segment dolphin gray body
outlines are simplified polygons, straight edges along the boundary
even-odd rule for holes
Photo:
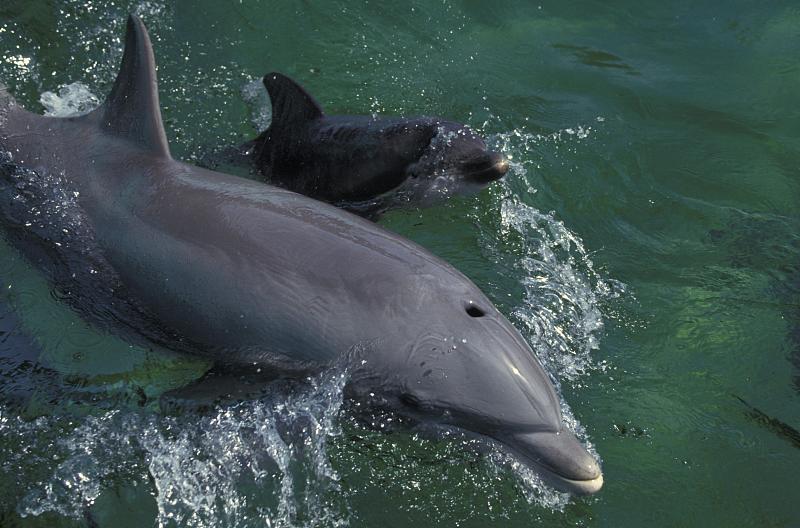
[[[483,139],[466,125],[434,117],[399,117],[326,115],[318,102],[300,85],[280,73],[272,72],[262,78],[272,104],[272,120],[269,128],[257,138],[237,150],[268,182],[334,204],[371,218],[390,208],[408,205],[433,205],[454,194],[470,194],[478,191],[507,172],[509,165],[503,156],[488,149]]]
[[[0,151],[5,152],[0,168],[0,212],[7,236],[55,281],[56,291],[89,320],[136,339],[140,337],[212,358],[218,363],[242,369],[267,368],[287,375],[349,361],[347,395],[360,401],[437,424],[445,424],[498,441],[560,488],[577,493],[593,493],[601,487],[602,475],[596,461],[562,422],[558,397],[549,378],[522,337],[470,280],[423,248],[360,217],[288,190],[180,163],[171,158],[159,111],[153,52],[143,23],[130,17],[120,73],[106,102],[87,116],[51,119],[27,112],[0,88]]]

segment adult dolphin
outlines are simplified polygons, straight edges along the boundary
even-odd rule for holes
[[[0,150],[8,152],[2,165],[1,210],[11,238],[56,281],[58,289],[87,319],[209,356],[221,363],[248,368],[265,367],[286,372],[323,367],[346,358],[353,359],[347,395],[424,420],[461,428],[499,441],[561,488],[577,493],[593,493],[603,485],[599,465],[563,423],[555,389],[526,342],[475,285],[455,269],[412,242],[354,215],[296,193],[252,181],[183,164],[171,159],[160,115],[152,47],[142,22],[130,16],[121,70],[106,103],[85,117],[47,118],[27,112],[0,90]]]
[[[271,99],[272,117],[270,127],[255,139],[238,148],[229,160],[245,159],[269,183],[338,205],[357,213],[373,217],[390,208],[406,205],[431,205],[454,194],[473,194],[507,173],[510,164],[501,154],[489,150],[482,138],[466,125],[436,117],[408,117],[326,115],[321,106],[303,87],[285,75],[274,72],[264,75],[263,82]]]

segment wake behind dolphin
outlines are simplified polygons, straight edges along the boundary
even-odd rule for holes
[[[0,150],[6,154],[0,165],[0,212],[7,235],[50,278],[81,315],[119,333],[203,355],[229,367],[248,370],[267,368],[287,376],[349,360],[348,395],[369,406],[391,410],[424,422],[448,425],[498,441],[560,488],[577,493],[596,493],[603,481],[598,464],[563,423],[556,391],[526,342],[478,288],[461,273],[417,245],[352,214],[292,192],[244,179],[183,164],[171,158],[160,114],[153,53],[147,32],[138,18],[130,16],[120,73],[106,102],[89,115],[72,118],[48,118],[28,113],[0,87]]]

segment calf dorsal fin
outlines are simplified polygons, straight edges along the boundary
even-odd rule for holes
[[[322,108],[319,104],[304,88],[288,77],[276,72],[272,72],[264,76],[263,82],[269,94],[272,106],[272,121],[269,129],[278,129],[285,130],[293,128],[299,125],[303,125],[324,115]]]
[[[110,94],[103,104],[90,114],[91,118],[96,119],[99,126],[109,133],[129,140],[154,154],[170,157],[169,149],[160,112],[155,61],[151,42],[145,26],[139,18],[131,14],[128,19],[123,56],[120,69]]]

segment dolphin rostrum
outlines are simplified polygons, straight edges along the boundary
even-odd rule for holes
[[[363,215],[373,217],[390,208],[406,205],[432,205],[456,193],[467,194],[476,192],[506,174],[510,164],[501,154],[489,150],[482,138],[466,125],[434,117],[409,117],[326,115],[320,105],[303,87],[284,75],[273,71],[262,78],[273,108],[270,127],[255,139],[236,149],[230,160],[248,161],[267,182],[334,204]]]
[[[105,103],[88,115],[69,118],[49,118],[26,112],[1,88],[0,94],[0,211],[7,236],[54,281],[57,291],[87,319],[136,338],[141,337],[210,357],[220,364],[246,369],[265,368],[287,373],[325,367],[349,357],[347,396],[422,420],[458,428],[498,441],[560,488],[577,493],[593,493],[603,485],[598,464],[563,422],[555,389],[527,343],[479,289],[461,273],[416,244],[346,211],[277,187],[180,163],[171,158],[159,109],[153,51],[145,27],[137,17],[129,17],[121,70]]]

